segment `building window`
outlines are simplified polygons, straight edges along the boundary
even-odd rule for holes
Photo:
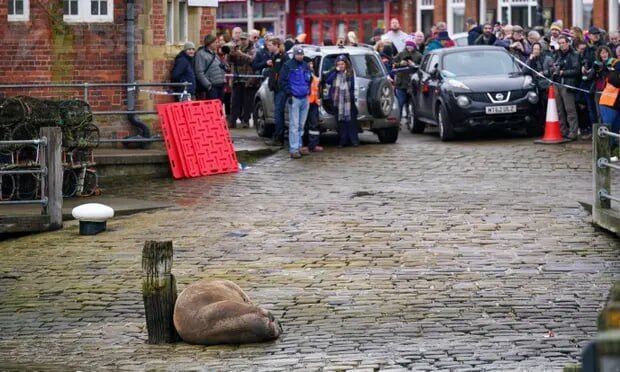
[[[187,41],[188,29],[188,5],[186,0],[167,0],[166,27],[166,40],[167,44],[182,44]]]
[[[102,15],[103,16],[108,14],[107,5],[107,0],[102,0],[104,1],[98,0],[94,0],[92,1],[91,2],[91,15],[98,16],[98,15]]]
[[[448,18],[447,20],[448,30],[451,34],[455,33],[459,33],[465,31],[465,0],[448,0]]]
[[[433,16],[434,12],[434,0],[417,0],[417,5],[416,24],[418,28],[418,31],[421,31],[425,33],[429,32],[434,22]]]
[[[498,16],[501,21],[508,24],[517,25],[524,27],[530,27],[535,23],[537,0],[498,0]]]
[[[8,21],[25,21],[29,20],[29,0],[8,0]]]
[[[113,0],[63,0],[63,18],[66,23],[98,23],[113,22]]]

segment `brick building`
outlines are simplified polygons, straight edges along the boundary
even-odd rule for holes
[[[405,31],[428,30],[434,22],[447,21],[451,33],[463,32],[465,20],[470,17],[486,21],[502,20],[509,23],[530,26],[536,23],[537,4],[541,5],[542,14],[547,27],[554,19],[562,19],[565,26],[577,25],[586,27],[593,23],[606,29],[616,29],[618,25],[618,0],[302,0],[219,0],[218,8],[207,6],[217,4],[216,0],[134,0],[136,8],[136,57],[135,80],[145,82],[168,82],[172,60],[187,39],[199,43],[201,37],[219,27],[228,28],[238,25],[245,29],[255,27],[282,35],[306,32],[309,42],[318,43],[328,37],[334,39],[345,31],[355,30],[361,40],[367,40],[375,28],[382,27],[393,17],[398,17]],[[126,0],[0,0],[0,83],[126,82],[127,77]],[[120,88],[92,89],[87,97],[95,111],[110,110],[126,110],[126,93]],[[48,89],[36,91],[15,89],[0,89],[0,95],[11,96],[21,94],[59,98],[84,96],[81,89]],[[134,134],[125,117],[97,117],[104,136]],[[170,98],[140,95],[138,109],[151,110],[155,103]],[[142,116],[141,120],[157,129],[156,116]]]
[[[356,31],[361,40],[368,40],[372,35],[372,29],[385,26],[391,17],[397,17],[404,31],[428,31],[433,23],[446,20],[450,33],[464,32],[466,18],[472,18],[484,22],[503,21],[507,23],[528,26],[536,25],[538,8],[539,4],[544,22],[547,27],[556,19],[562,19],[566,28],[575,25],[586,28],[593,24],[608,30],[618,29],[618,0],[373,0],[369,1],[361,0],[340,1],[336,0],[288,0],[285,7],[289,10],[287,26],[288,32],[295,33],[306,32],[313,43],[319,43],[325,38],[334,39],[348,30]]]
[[[1,84],[45,83],[88,83],[127,82],[126,0],[0,0],[0,79]],[[195,0],[148,0],[135,0],[135,80],[143,82],[167,82],[173,59],[185,41],[190,40],[198,44],[202,36],[213,31],[215,26],[215,7],[189,6]],[[89,90],[88,100],[94,111],[126,109],[126,94],[122,87]],[[83,97],[83,89],[65,89],[55,88],[36,91],[19,89],[0,89],[0,95],[11,96],[23,94],[56,98]],[[103,136],[134,134],[125,117],[103,117],[97,116]],[[152,97],[143,94],[139,96],[138,110],[152,110],[157,100],[167,101],[168,97]],[[156,127],[155,117],[141,116],[141,120]]]

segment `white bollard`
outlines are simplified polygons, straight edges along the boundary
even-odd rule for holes
[[[87,203],[74,208],[72,212],[73,217],[79,221],[80,227],[80,235],[95,235],[106,230],[106,221],[114,216],[114,211],[111,207],[97,203]]]

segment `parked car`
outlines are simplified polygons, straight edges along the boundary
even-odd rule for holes
[[[388,74],[380,59],[379,55],[372,47],[362,46],[347,46],[343,47],[335,46],[321,47],[310,45],[300,45],[304,50],[305,57],[313,60],[316,69],[315,73],[321,77],[321,98],[327,97],[329,86],[323,82],[329,73],[335,66],[336,58],[340,55],[346,55],[352,65],[355,76],[355,91],[358,114],[357,120],[361,130],[368,130],[378,135],[379,141],[383,143],[393,143],[397,141],[399,130],[398,107],[395,101],[394,90],[388,78]],[[254,115],[255,125],[258,135],[262,137],[271,137],[275,129],[275,121],[274,92],[269,89],[265,79],[260,87],[255,97],[255,108]],[[319,126],[321,131],[337,131],[337,123],[333,115],[333,108],[327,100],[322,99],[319,111]],[[288,126],[288,104],[285,113],[285,125]]]
[[[491,46],[466,46],[468,47],[438,49],[425,56],[417,70],[413,75],[411,83],[412,99],[410,105],[410,114],[407,126],[412,133],[422,133],[427,125],[435,125],[439,127],[440,138],[445,141],[454,139],[457,134],[472,128],[489,127],[524,129],[531,135],[537,135],[542,132],[544,122],[537,114],[539,109],[539,97],[537,89],[530,76],[525,75],[519,66],[505,49]]]
[[[455,42],[456,46],[460,47],[464,46],[468,46],[468,35],[470,35],[466,32],[461,32],[463,33],[452,34],[451,39]]]

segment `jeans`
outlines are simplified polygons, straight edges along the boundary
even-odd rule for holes
[[[304,126],[307,118],[309,108],[308,97],[300,98],[292,97],[292,102],[289,108],[289,144],[291,153],[299,151],[302,143],[302,138],[304,130]]]
[[[273,136],[274,139],[278,141],[282,141],[284,134],[284,116],[286,101],[286,92],[282,90],[275,92],[275,113],[274,111],[275,119],[275,130]]]
[[[613,108],[603,105],[599,105],[599,109],[601,117],[601,121],[606,124],[610,125],[610,129],[612,132],[619,133],[620,131],[620,111],[618,111]],[[619,139],[612,137],[612,143],[617,144]]]
[[[395,94],[398,102],[399,108],[399,116],[402,120],[402,112],[404,106],[405,108],[409,100],[409,97],[406,89],[402,89],[398,88],[396,89],[395,90]]]

